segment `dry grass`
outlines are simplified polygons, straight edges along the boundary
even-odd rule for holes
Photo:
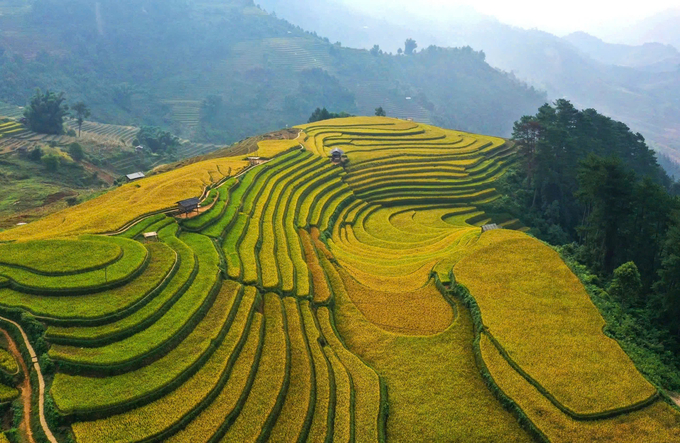
[[[584,287],[555,251],[524,234],[511,231],[499,230],[484,234],[472,252],[455,266],[454,271],[457,280],[468,288],[479,305],[484,323],[513,359],[532,377],[567,407],[578,413],[594,413],[627,406],[644,400],[655,394],[655,388],[646,381],[617,343],[602,332],[605,323],[596,307],[592,303]]]

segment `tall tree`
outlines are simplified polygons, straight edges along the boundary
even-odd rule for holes
[[[635,177],[633,173],[625,169],[620,160],[616,158],[602,158],[592,154],[582,162],[578,172],[579,189],[577,193],[577,197],[585,209],[584,214],[584,222],[579,229],[595,265],[601,264],[606,272],[612,272],[620,262],[620,252],[627,244],[626,225],[631,213],[632,193],[630,184],[635,182]]]
[[[86,118],[90,117],[91,113],[90,108],[83,102],[81,101],[74,104],[71,109],[75,114],[76,119],[78,126],[79,132],[78,130],[78,135],[80,138],[82,126]]]
[[[656,291],[661,294],[663,301],[664,314],[672,329],[680,339],[680,210],[673,215],[673,222],[667,233],[663,254],[662,265],[659,274],[660,279],[655,286]]]
[[[58,94],[48,90],[44,94],[39,90],[37,90],[24,112],[24,117],[26,118],[29,129],[38,133],[59,135],[64,133],[63,122],[64,118],[68,113],[69,108],[65,103],[66,99],[63,92]]]
[[[405,43],[405,48],[404,53],[407,55],[413,55],[414,51],[418,48],[417,42],[413,39],[412,38],[408,38]]]
[[[385,117],[386,115],[386,113],[383,107],[379,107],[375,109],[375,115],[381,117]]]

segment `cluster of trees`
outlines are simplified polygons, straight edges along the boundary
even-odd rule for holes
[[[308,123],[312,123],[320,121],[333,119],[338,118],[344,118],[351,117],[351,115],[345,112],[336,113],[330,112],[325,108],[317,108],[312,114],[308,120]]]
[[[88,106],[82,101],[74,104],[71,107],[72,112],[69,112],[69,107],[66,103],[65,92],[58,93],[48,90],[44,92],[37,90],[35,94],[31,99],[24,112],[24,118],[29,129],[38,133],[59,135],[64,133],[64,119],[69,116],[75,117],[79,128],[78,136],[80,136],[82,125],[86,118],[90,117],[91,112]]]
[[[637,313],[635,318],[668,332],[669,341],[664,345],[680,351],[680,200],[678,196],[680,189],[658,164],[655,153],[648,147],[642,135],[631,132],[627,126],[602,115],[591,109],[579,111],[568,100],[558,100],[552,105],[546,104],[533,116],[524,116],[514,126],[513,139],[517,144],[520,161],[501,181],[500,188],[505,196],[487,208],[490,212],[509,213],[523,221],[536,236],[556,245],[569,244],[568,251],[602,281],[602,285],[624,310]]]
[[[162,155],[173,155],[180,146],[180,139],[173,134],[158,127],[146,126],[142,126],[133,141],[134,145],[140,145],[152,151],[152,153]]]

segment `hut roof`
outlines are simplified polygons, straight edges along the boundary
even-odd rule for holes
[[[198,198],[192,198],[188,199],[177,202],[178,205],[183,207],[187,207],[196,206],[200,203],[200,199]]]
[[[338,148],[336,148],[331,151],[331,155],[343,155],[345,154],[344,151]]]
[[[140,179],[145,177],[145,174],[141,172],[137,172],[135,173],[126,175],[126,178],[131,181],[134,180]]]

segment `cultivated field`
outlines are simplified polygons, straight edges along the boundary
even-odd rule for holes
[[[513,145],[503,140],[386,118],[351,118],[303,125],[298,140],[261,141],[256,154],[271,160],[240,173],[248,163],[237,157],[208,159],[122,187],[92,201],[0,235],[0,259],[0,313],[28,312],[44,326],[40,363],[50,367],[47,377],[49,424],[59,441],[95,442],[299,442],[464,441],[504,442],[677,441],[680,416],[642,376],[616,342],[602,334],[603,320],[581,284],[553,250],[519,231],[504,229],[482,233],[481,226],[492,222],[522,228],[516,221],[489,217],[478,207],[500,196],[493,185],[514,161]],[[201,214],[187,219],[160,212],[182,198],[203,196]],[[328,157],[335,147],[345,151],[344,165],[333,165]],[[158,232],[158,241],[143,241],[142,233]],[[0,352],[0,365],[13,362]],[[120,230],[114,236],[92,235]]]

